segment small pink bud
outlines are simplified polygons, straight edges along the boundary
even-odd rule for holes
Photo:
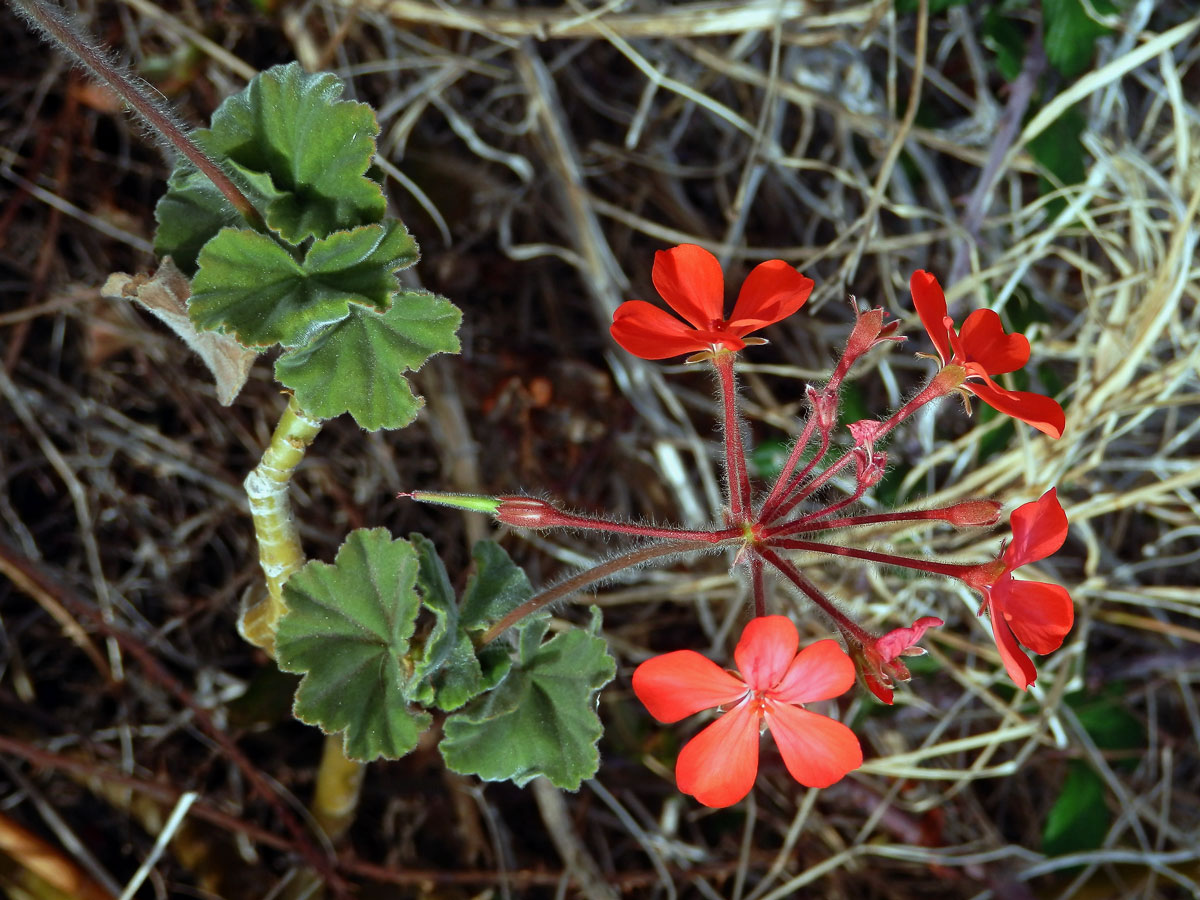
[[[883,431],[884,423],[874,419],[866,419],[850,423],[847,426],[857,446],[865,449],[869,452],[873,451],[873,445]]]
[[[807,397],[817,424],[818,432],[828,435],[833,429],[837,419],[838,396],[836,391],[825,389],[819,391],[810,385],[807,389]]]
[[[497,520],[510,526],[535,529],[550,527],[561,524],[563,516],[553,505],[546,501],[537,498],[522,496],[502,496],[498,507],[494,515]]]
[[[996,501],[987,499],[965,501],[945,509],[942,516],[945,521],[958,527],[974,527],[995,525],[1000,519],[1002,504]]]
[[[838,385],[849,370],[858,359],[876,345],[885,341],[904,341],[905,338],[894,334],[899,324],[898,319],[885,323],[887,312],[880,307],[860,313],[856,309],[856,322],[848,340],[846,348],[836,367],[831,384]]]
[[[856,469],[856,479],[858,487],[864,491],[872,487],[882,479],[886,471],[887,457],[884,452],[872,453],[861,447],[856,447],[853,451]]]

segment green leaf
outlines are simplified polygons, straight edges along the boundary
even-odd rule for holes
[[[981,28],[982,44],[996,56],[996,66],[1002,77],[1009,82],[1015,81],[1019,75],[1022,68],[1025,54],[1025,42],[1023,34],[1015,21],[1002,13],[998,6],[989,6],[985,14]]]
[[[526,575],[494,541],[477,542],[473,550],[475,569],[469,580],[460,604],[455,604],[451,587],[431,542],[415,533],[410,538],[419,555],[418,586],[423,596],[425,608],[434,614],[436,621],[421,651],[415,654],[408,694],[411,700],[449,712],[459,708],[483,692],[492,689],[505,677],[511,665],[510,651],[504,642],[497,641],[477,650],[473,638],[532,595],[532,588]]]
[[[267,70],[254,78],[244,90],[226,99],[213,115],[211,128],[194,131],[191,137],[226,171],[263,215],[268,225],[292,243],[383,220],[386,208],[381,186],[368,175],[379,128],[371,108],[363,103],[338,100],[344,85],[332,74],[307,74],[294,62]],[[242,226],[246,224],[215,187],[186,160],[179,160],[168,181],[168,190],[154,211],[159,224],[154,247],[160,256],[170,255],[182,271],[193,275],[199,250],[225,226]]]
[[[1086,119],[1078,103],[1067,110],[1029,143],[1028,148],[1032,156],[1053,177],[1041,179],[1042,194],[1046,193],[1062,185],[1073,185],[1084,181],[1087,169],[1086,154],[1081,138],[1086,125]],[[1060,198],[1056,202],[1060,208],[1066,201]],[[1057,215],[1057,210],[1052,208],[1051,215]]]
[[[412,421],[423,402],[415,397],[403,372],[418,369],[433,353],[455,352],[460,348],[455,333],[461,320],[461,311],[443,298],[425,292],[405,291],[394,294],[391,309],[383,316],[356,307],[349,316],[316,336],[310,343],[278,358],[275,369],[276,379],[294,390],[298,402],[309,414],[330,419],[348,411],[360,426],[368,430],[403,428]]]
[[[1107,789],[1103,779],[1081,760],[1072,760],[1064,783],[1058,797],[1047,815],[1043,830],[1043,851],[1050,856],[1058,856],[1100,848],[1111,826],[1112,815],[1105,801]]]
[[[308,563],[284,584],[284,600],[289,609],[280,621],[276,636],[277,661],[282,670],[305,675],[297,691],[293,710],[296,717],[329,733],[344,732],[344,749],[349,758],[366,761],[379,757],[396,759],[410,751],[431,722],[428,713],[411,710],[406,703],[404,662],[420,605],[415,586],[419,566],[417,553],[407,541],[393,540],[384,528],[352,531],[331,565],[316,560]]]
[[[291,243],[382,220],[387,207],[379,184],[365,176],[376,151],[375,139],[380,129],[369,105],[339,99],[345,86],[331,73],[306,74],[297,62],[271,68],[253,79],[244,90],[228,98],[215,112],[205,138],[205,148],[251,171],[268,174],[279,194],[265,207],[266,223]]]
[[[603,638],[599,637],[600,613],[594,606],[589,628],[572,628],[533,648],[529,640],[522,641],[521,658],[496,689],[473,700],[468,706],[447,718],[440,749],[448,767],[462,774],[474,774],[487,781],[511,780],[520,787],[542,774],[559,788],[575,790],[599,768],[597,743],[603,731],[596,710],[596,693],[615,676],[615,663]],[[526,630],[522,637],[532,637],[537,627]]]
[[[1089,13],[1088,6],[1101,15],[1108,15],[1115,12],[1115,6],[1107,0],[1089,0],[1086,6],[1083,0],[1042,0],[1044,43],[1047,59],[1064,77],[1073,78],[1079,75],[1090,66],[1094,53],[1094,46],[1097,38],[1111,33],[1111,29],[1093,19]]]
[[[266,347],[276,342],[290,347],[305,344],[323,327],[347,318],[353,305],[386,312],[397,284],[393,271],[416,260],[417,246],[402,224],[393,220],[384,225],[367,225],[348,231],[338,232],[314,242],[301,261],[273,238],[247,229],[225,228],[201,249],[188,312],[199,329],[232,332],[244,346]]]
[[[1074,711],[1084,729],[1102,751],[1128,751],[1146,748],[1148,741],[1145,725],[1126,708],[1125,701],[1125,687],[1119,683],[1112,683],[1100,694],[1082,691],[1068,695],[1065,699]]]
[[[463,593],[461,615],[464,628],[475,631],[483,631],[532,597],[533,590],[525,572],[513,563],[503,548],[493,541],[480,541],[473,548],[474,570]]]

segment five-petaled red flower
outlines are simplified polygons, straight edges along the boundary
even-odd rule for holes
[[[991,376],[1015,371],[1025,365],[1031,355],[1028,340],[1022,335],[1005,333],[998,314],[994,310],[982,309],[970,313],[957,333],[952,319],[948,317],[945,296],[935,276],[919,269],[911,276],[910,287],[916,309],[937,350],[943,366],[959,366],[966,370],[966,377],[978,379],[964,382],[962,386],[996,410],[1025,422],[1054,438],[1061,436],[1065,422],[1064,411],[1055,400],[1034,393],[1006,390],[995,383]]]
[[[770,260],[755,267],[744,281],[730,318],[724,319],[724,280],[719,261],[710,253],[697,245],[683,244],[669,250],[656,252],[652,273],[653,283],[665,302],[689,324],[680,321],[661,309],[641,300],[626,301],[616,310],[611,328],[612,337],[627,351],[644,359],[663,359],[681,354],[722,348],[735,352],[746,346],[745,335],[783,319],[795,312],[804,304],[813,288],[813,281],[782,260]]]
[[[847,691],[854,682],[855,667],[837,642],[827,638],[798,651],[799,638],[795,626],[784,615],[755,617],[746,627],[733,655],[742,678],[725,670],[695,651],[680,650],[641,663],[633,674],[633,690],[652,715],[662,723],[672,723],[708,708],[723,707],[727,711],[684,746],[676,764],[677,787],[709,807],[728,807],[749,794],[757,774],[761,725],[770,729],[788,770],[799,783],[815,788],[831,785],[862,764],[862,749],[855,734],[840,722],[802,708],[798,705],[835,697]]]
[[[1011,515],[1013,538],[992,568],[998,575],[977,586],[984,593],[984,607],[989,614],[998,650],[1007,672],[1017,686],[1024,690],[1034,683],[1037,673],[1033,663],[1018,645],[1017,641],[1039,654],[1047,654],[1059,648],[1073,624],[1073,603],[1066,589],[1054,584],[1015,580],[1012,573],[1023,565],[1041,560],[1056,552],[1065,541],[1068,529],[1067,519],[1054,488],[1039,499],[1019,506]]]

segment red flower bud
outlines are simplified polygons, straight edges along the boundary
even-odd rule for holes
[[[999,521],[1002,504],[993,500],[973,500],[960,503],[945,509],[942,514],[943,520],[957,527],[978,527],[995,525]]]
[[[499,498],[500,503],[494,515],[497,520],[506,525],[533,529],[550,527],[562,524],[563,515],[549,502],[537,498],[522,496],[504,496]]]

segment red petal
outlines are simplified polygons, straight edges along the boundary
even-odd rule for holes
[[[990,376],[1014,371],[1027,364],[1030,354],[1029,341],[1021,334],[1006,334],[999,315],[991,309],[979,309],[969,315],[959,331],[959,338],[967,361],[975,362],[982,366]]]
[[[702,710],[713,708],[739,700],[747,694],[747,685],[695,651],[682,650],[655,657],[640,664],[633,673],[632,684],[635,693],[653,717],[662,723],[673,723]]]
[[[1060,438],[1065,424],[1065,415],[1060,405],[1054,400],[1035,393],[1016,391],[1008,391],[992,383],[967,382],[963,385],[980,399],[1000,412],[1027,423],[1053,438]]]
[[[910,280],[910,288],[915,306],[921,321],[932,340],[944,364],[950,360],[953,355],[943,320],[947,312],[946,302],[942,289],[933,275],[923,270],[917,270]]]
[[[1074,609],[1069,593],[1061,586],[1039,582],[1013,580],[1011,576],[1002,580],[992,589],[993,611],[1003,617],[1020,643],[1039,654],[1046,654],[1058,649],[1073,625]]]
[[[681,751],[676,764],[677,785],[680,791],[693,796],[702,804],[712,807],[725,807],[736,803],[747,795],[753,786],[757,774],[759,745],[759,714],[747,701],[719,718],[693,738]]]
[[[802,785],[818,788],[828,787],[862,764],[862,750],[858,739],[847,726],[830,718],[786,704],[772,704],[768,706],[767,718],[768,726],[778,746],[789,773]]]
[[[625,302],[616,310],[610,332],[615,341],[627,351],[643,359],[658,359],[708,349],[711,342],[702,333],[680,321],[664,311],[644,301],[635,300]]]
[[[723,274],[718,260],[710,253],[697,245],[683,244],[669,250],[656,252],[651,278],[659,293],[671,308],[700,330],[708,330],[713,322],[723,319],[724,295]]]
[[[1025,653],[1020,649],[1009,625],[1002,615],[996,615],[994,605],[989,600],[989,608],[992,612],[991,621],[994,638],[1004,666],[1009,676],[1018,687],[1025,691],[1035,682],[1037,674],[1035,666]]]
[[[834,639],[824,639],[804,648],[794,659],[781,680],[767,695],[772,699],[787,704],[807,703],[839,696],[849,690],[855,680],[855,668],[851,659]]]
[[[944,625],[944,621],[939,618],[931,616],[925,616],[916,620],[911,627],[895,629],[880,637],[876,642],[876,649],[884,661],[890,661],[900,656],[906,650],[912,647],[921,640],[925,631],[932,627],[938,627]]]
[[[747,624],[735,650],[734,657],[739,671],[752,690],[766,690],[776,686],[796,656],[799,639],[796,627],[786,616],[757,616]]]
[[[780,321],[798,311],[808,298],[814,286],[813,281],[797,272],[795,268],[781,260],[771,260],[760,264],[753,269],[743,283],[729,322],[729,329],[740,336],[770,324]]]
[[[1045,559],[1060,549],[1065,541],[1068,531],[1067,516],[1056,496],[1056,488],[1052,488],[1037,500],[1026,503],[1013,510],[1010,516],[1013,539],[1004,552],[1004,564],[1011,571],[1025,564]]]

